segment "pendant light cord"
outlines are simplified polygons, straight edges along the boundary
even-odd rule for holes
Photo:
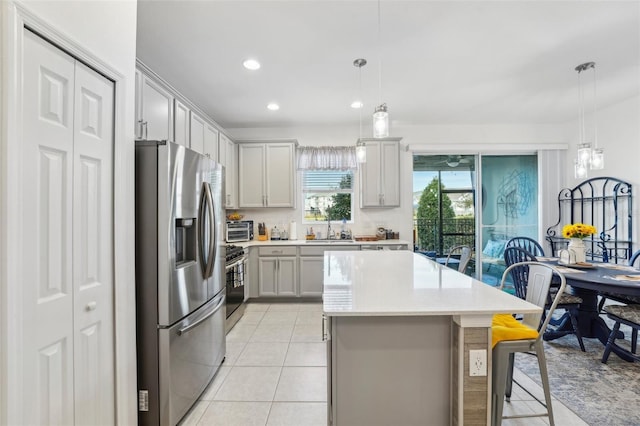
[[[377,31],[378,55],[379,77],[379,104],[382,104],[382,71],[381,48],[381,9],[380,0],[378,0],[377,5]]]
[[[362,138],[362,110],[364,107],[364,103],[362,97],[362,80],[361,76],[362,70],[362,65],[360,65],[359,68],[359,96],[360,100],[359,100],[361,104],[359,110],[359,137],[358,141],[359,143]]]
[[[597,121],[596,98],[596,74],[595,63],[592,67],[593,71],[593,112],[594,134],[594,148],[597,148],[598,144],[597,131]]]
[[[579,85],[579,139],[578,143],[581,144],[585,143],[585,125],[584,104],[584,95],[582,85],[582,80],[581,71],[578,71]]]

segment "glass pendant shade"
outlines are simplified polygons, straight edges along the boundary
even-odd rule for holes
[[[595,148],[592,150],[591,157],[590,168],[593,170],[600,170],[604,168],[604,153],[602,148]]]
[[[578,82],[579,90],[579,112],[578,123],[579,127],[577,157],[574,164],[575,178],[587,178],[588,169],[595,170],[600,170],[604,168],[604,150],[598,147],[597,126],[596,89],[595,66],[595,62],[587,62],[577,66],[575,69],[578,73],[579,78]],[[592,113],[593,128],[592,135],[588,138],[594,142],[593,149],[590,143],[585,143],[587,126],[585,117],[584,94],[580,77],[581,72],[592,69],[593,73],[593,115]]]
[[[360,141],[358,141],[356,145],[356,161],[359,163],[365,163],[366,161],[366,146],[364,142]]]
[[[587,177],[587,170],[586,163],[582,163],[577,158],[574,163],[574,177],[577,179],[582,179]]]
[[[373,138],[384,138],[389,136],[389,117],[386,104],[383,103],[375,108],[373,116]]]
[[[578,144],[578,148],[577,152],[578,160],[579,161],[583,164],[587,164],[590,162],[591,158],[591,147],[589,143],[580,143],[582,144]]]

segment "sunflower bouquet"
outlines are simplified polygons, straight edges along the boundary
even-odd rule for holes
[[[562,234],[564,238],[577,238],[582,239],[594,234],[597,232],[594,226],[581,223],[577,223],[573,224],[568,224],[564,226],[562,230]]]

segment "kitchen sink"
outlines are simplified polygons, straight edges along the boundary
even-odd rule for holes
[[[314,239],[312,240],[305,240],[305,243],[318,244],[328,244],[353,243],[354,241],[355,240],[347,239]]]

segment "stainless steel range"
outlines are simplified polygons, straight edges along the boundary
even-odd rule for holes
[[[247,255],[244,248],[236,245],[226,245],[226,252],[226,328],[227,332],[234,326],[243,315],[245,308],[244,302],[245,296],[245,286]]]

